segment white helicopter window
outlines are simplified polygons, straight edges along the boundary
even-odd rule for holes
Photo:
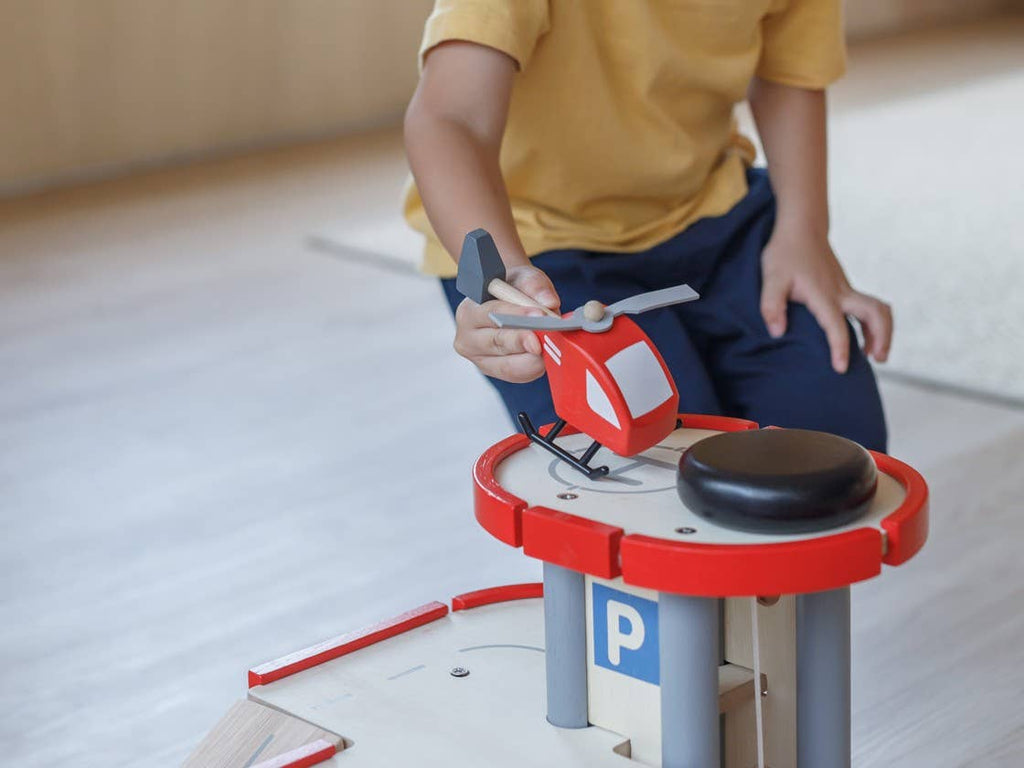
[[[642,341],[623,349],[608,359],[606,366],[621,390],[632,417],[637,418],[653,410],[668,400],[672,394],[672,388],[656,356],[647,343]]]
[[[613,407],[607,394],[589,370],[586,370],[586,390],[587,404],[595,413],[603,418],[617,428],[621,426],[613,408]]]

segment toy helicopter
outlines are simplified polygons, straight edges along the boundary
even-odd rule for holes
[[[619,455],[632,456],[654,446],[677,427],[679,393],[667,366],[650,339],[635,322],[625,316],[698,299],[699,295],[686,284],[629,297],[607,306],[593,300],[564,316],[535,317],[492,313],[490,317],[499,327],[534,331],[540,340],[557,420],[543,436],[524,412],[517,415],[520,427],[529,439],[592,479],[608,475],[608,466],[590,466],[590,461],[603,445]],[[498,292],[504,300],[533,305],[532,298],[511,296],[504,280],[504,268],[490,235],[480,229],[467,235],[460,260],[457,285],[462,293],[480,304]],[[592,438],[592,443],[578,458],[554,442],[567,424]]]

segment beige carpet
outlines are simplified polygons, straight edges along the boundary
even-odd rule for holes
[[[855,285],[888,299],[894,308],[897,331],[890,370],[1024,401],[1024,253],[1024,222],[1020,213],[1024,197],[1024,154],[1019,147],[1024,131],[1024,55],[1018,72],[842,114],[833,124],[832,193],[834,243]]]

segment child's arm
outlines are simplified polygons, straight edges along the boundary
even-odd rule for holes
[[[491,233],[507,267],[507,281],[545,305],[556,309],[560,304],[554,288],[544,272],[532,267],[517,234],[499,163],[499,154],[516,66],[514,59],[494,49],[468,42],[448,42],[434,48],[426,57],[420,82],[405,116],[405,148],[430,223],[447,251],[457,259],[465,234],[481,226]],[[488,316],[488,311],[523,313],[524,309],[491,301],[480,306],[467,300],[457,309],[455,349],[487,375],[518,383],[538,378],[544,371],[539,342],[532,332],[495,328]]]
[[[805,304],[827,334],[834,369],[842,374],[848,368],[849,340],[844,315],[855,317],[861,325],[867,353],[881,363],[887,358],[892,336],[892,315],[888,305],[876,298],[852,289],[828,241],[829,221],[827,189],[826,128],[825,92],[821,90],[802,89],[756,78],[751,84],[749,96],[754,117],[762,140],[777,201],[777,213],[774,231],[762,255],[763,290],[761,310],[770,333],[777,337],[786,332],[786,300]]]

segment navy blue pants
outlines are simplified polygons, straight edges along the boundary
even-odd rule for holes
[[[702,295],[698,301],[632,316],[653,341],[672,373],[680,393],[680,411],[748,418],[761,424],[826,431],[852,439],[869,448],[885,451],[887,439],[885,420],[873,372],[858,345],[852,327],[848,373],[834,373],[825,334],[804,305],[789,303],[787,332],[781,339],[771,339],[760,313],[761,253],[773,230],[775,205],[767,173],[756,169],[748,172],[750,191],[727,215],[699,220],[677,236],[643,253],[623,254],[562,250],[541,253],[531,260],[551,278],[566,312],[593,298],[608,304],[636,294],[686,282]],[[546,376],[527,384],[513,384],[490,378],[512,416],[524,410],[537,425],[556,420]],[[453,312],[462,299],[452,279],[444,279],[441,283]]]

